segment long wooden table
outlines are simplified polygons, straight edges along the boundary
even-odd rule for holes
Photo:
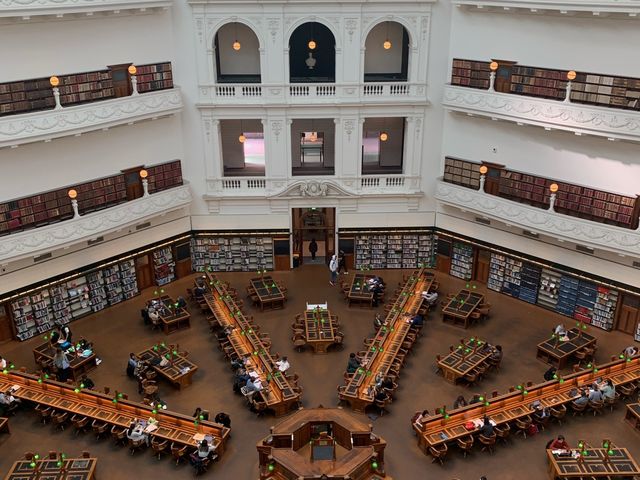
[[[363,412],[367,406],[374,403],[374,388],[377,375],[386,376],[411,326],[411,318],[420,309],[423,299],[421,295],[423,291],[428,291],[434,279],[434,275],[422,269],[414,272],[406,282],[397,298],[386,319],[386,325],[379,328],[372,344],[369,348],[360,368],[358,368],[342,393],[340,393],[340,398],[348,403],[356,411]]]
[[[451,321],[454,324],[462,324],[465,329],[469,327],[470,316],[483,301],[484,297],[482,294],[465,289],[463,289],[456,294],[442,310],[442,316],[443,322]]]
[[[640,475],[640,468],[626,448],[620,448],[611,446],[608,458],[606,458],[607,449],[585,447],[586,454],[577,459],[572,456],[558,456],[553,450],[547,449],[547,455],[549,463],[549,479],[554,480],[577,480],[594,477],[619,478],[630,478],[636,475]]]
[[[153,302],[157,312],[158,312],[164,333],[168,335],[182,329],[190,328],[190,313],[184,308],[178,308],[175,306],[177,302],[171,297],[165,295],[158,298],[154,298],[147,302],[147,306],[151,306],[152,302]]]
[[[439,367],[442,369],[444,379],[455,384],[458,379],[463,377],[489,359],[493,352],[493,348],[487,348],[487,343],[476,339],[472,339],[460,345],[438,362]]]
[[[631,403],[626,405],[626,411],[625,420],[629,423],[636,429],[640,431],[640,403]]]
[[[15,462],[6,476],[4,480],[92,480],[96,478],[95,474],[97,463],[97,458],[64,458],[64,466],[57,466],[58,459],[47,459],[36,460],[36,467],[31,467],[31,460],[20,460]]]
[[[567,333],[569,341],[561,341],[556,335],[538,344],[537,349],[537,358],[560,369],[564,368],[568,362],[578,350],[596,345],[596,338],[590,335],[585,332],[581,332],[578,328],[572,328]]]
[[[34,375],[13,371],[7,374],[0,374],[0,392],[16,385],[20,387],[13,395],[25,402],[51,407],[57,411],[66,411],[72,414],[77,414],[122,427],[128,427],[132,421],[152,417],[152,408],[147,405],[123,399],[118,399],[96,391],[83,389],[76,393],[74,386],[50,380],[44,380]],[[194,425],[193,417],[162,409],[156,415],[159,427],[150,435],[182,445],[197,446],[194,436],[201,434],[213,436],[219,454],[225,451],[230,429],[211,421],[200,421],[198,426]]]
[[[278,285],[271,276],[264,276],[259,278],[253,278],[249,281],[257,296],[262,311],[266,306],[273,309],[278,308],[284,308],[286,297]]]
[[[151,365],[157,373],[179,389],[192,384],[192,377],[198,368],[193,362],[173,351],[164,342],[153,346],[137,354],[138,358],[151,363],[155,359],[167,358],[170,362],[165,366]]]
[[[91,355],[85,357],[77,355],[76,352],[71,352],[67,353],[67,358],[69,362],[71,370],[71,376],[75,381],[79,380],[82,375],[96,367],[96,356],[95,351],[92,351]],[[46,342],[33,349],[34,360],[36,364],[42,367],[52,367],[54,364],[54,358],[56,351],[57,345],[53,345],[49,342]]]
[[[305,334],[305,339],[308,345],[312,347],[315,353],[323,354],[327,353],[327,348],[335,342],[335,330],[332,324],[330,310],[317,308],[312,310],[307,310],[304,312]]]
[[[9,434],[12,432],[10,432],[9,419],[6,417],[0,417],[0,432],[5,432]]]
[[[504,424],[533,413],[532,402],[539,401],[541,407],[554,407],[569,403],[575,399],[577,395],[571,395],[572,391],[591,384],[598,378],[610,378],[616,387],[640,379],[640,355],[628,361],[621,359],[598,367],[597,373],[590,369],[574,373],[566,377],[528,387],[526,396],[520,389],[488,400],[488,404],[473,404],[450,412],[440,413],[431,416],[420,425],[412,424],[417,434],[419,446],[427,453],[429,446],[453,442],[457,439],[472,433],[465,428],[466,422],[481,419],[486,415],[498,424]]]
[[[228,338],[237,356],[241,358],[250,357],[249,364],[245,366],[248,371],[257,373],[264,387],[260,392],[268,407],[278,416],[286,414],[298,405],[300,394],[295,391],[284,375],[278,369],[272,356],[260,339],[252,324],[244,315],[227,292],[224,284],[208,273],[212,287],[212,294],[207,294],[204,298],[216,320],[222,327],[231,329]]]
[[[367,275],[360,273],[356,273],[351,279],[351,281],[347,295],[347,301],[350,307],[353,302],[360,304],[364,304],[372,307],[374,298],[373,293],[369,289],[369,285],[368,281],[376,276],[372,275]]]

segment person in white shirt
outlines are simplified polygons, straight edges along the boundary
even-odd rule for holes
[[[0,356],[0,370],[5,369],[7,366],[7,360]]]
[[[137,421],[132,421],[127,431],[127,438],[134,441],[144,440],[147,446],[149,442],[148,435],[144,431],[145,426],[136,420]]]
[[[20,400],[16,399],[12,394],[11,390],[8,390],[4,392],[0,392],[0,404],[8,406],[11,406],[15,404],[19,404]]]
[[[288,358],[284,355],[281,360],[278,360],[275,364],[278,368],[279,371],[284,373],[285,372],[290,368],[290,363],[288,362]]]
[[[427,303],[430,307],[435,305],[437,301],[438,297],[438,293],[434,292],[424,292],[423,291],[422,296]]]
[[[154,324],[158,322],[159,322],[160,318],[158,313],[155,309],[150,307],[148,311],[149,318]]]
[[[623,354],[627,357],[632,357],[639,353],[638,347],[637,347],[633,345],[627,347],[623,350]]]
[[[333,255],[329,264],[330,273],[331,275],[329,285],[334,286],[337,279],[338,264],[338,260],[336,255]]]
[[[562,324],[560,324],[555,327],[554,332],[557,335],[561,337],[566,336],[567,332],[565,326]]]

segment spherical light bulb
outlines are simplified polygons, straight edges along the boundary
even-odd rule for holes
[[[238,138],[238,139],[240,143],[244,143],[246,140],[246,136],[243,134],[241,134]]]
[[[315,41],[314,40],[310,40],[308,43],[308,47],[310,50],[314,50],[315,49],[317,45]]]
[[[485,175],[487,173],[488,169],[485,165],[482,165],[479,170],[482,175]]]
[[[135,75],[137,72],[137,67],[136,69],[135,65],[130,65],[128,68],[128,73],[131,75]]]
[[[559,188],[557,184],[555,183],[554,183],[549,186],[549,190],[553,193],[555,193],[557,192]]]
[[[384,41],[383,46],[384,49],[387,50],[391,49],[392,45],[390,41],[388,39]]]
[[[241,49],[241,45],[239,41],[235,40],[233,43],[232,47],[235,51],[239,51]]]
[[[143,179],[147,178],[148,177],[148,173],[147,170],[143,169],[139,172],[140,177]]]
[[[382,132],[379,137],[381,141],[385,142],[386,141],[388,140],[388,134],[386,132]]]
[[[68,192],[68,194],[69,198],[73,199],[77,198],[77,191],[74,189],[70,189]]]
[[[493,61],[490,64],[490,70],[495,72],[498,68],[499,64],[497,62]]]
[[[570,80],[570,81],[575,79],[577,75],[575,71],[572,70],[567,73],[567,79]]]
[[[59,84],[59,78],[56,76],[51,76],[50,79],[50,85],[53,87],[57,87]]]

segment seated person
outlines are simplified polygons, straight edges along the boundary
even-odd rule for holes
[[[52,345],[57,345],[58,341],[58,340],[60,336],[57,330],[53,330],[50,335],[50,336],[49,340]]]
[[[130,356],[128,360],[126,371],[127,376],[131,378],[133,378],[136,376],[135,373],[138,365],[138,361],[136,356],[134,353],[130,353]]]
[[[219,412],[216,416],[215,418],[215,422],[221,424],[227,428],[231,428],[231,420],[229,415],[223,412]]]
[[[347,373],[352,374],[356,372],[360,366],[360,362],[357,358],[355,353],[350,353],[348,364],[346,370]]]
[[[588,397],[589,402],[599,402],[603,401],[603,395],[600,390],[596,387],[591,390]]]
[[[212,453],[214,449],[213,443],[209,444],[206,438],[199,443],[198,448],[194,452],[190,454],[190,462],[194,467],[198,467],[202,462],[205,458],[209,458]]]
[[[557,370],[555,367],[551,367],[545,372],[543,377],[545,381],[549,381],[553,380],[555,375],[556,375]]]
[[[534,420],[535,421],[539,423],[544,423],[546,418],[550,416],[550,412],[548,407],[540,408],[540,406],[537,406],[532,416],[533,416]]]
[[[154,307],[149,307],[148,310],[148,314],[149,318],[152,323],[152,324],[156,324],[160,321],[160,317],[158,312],[157,311]]]
[[[181,296],[178,296],[176,300],[177,308],[186,308],[187,304],[186,300]]]
[[[630,345],[623,350],[621,353],[627,357],[632,357],[638,354],[639,350],[635,345]]]
[[[560,324],[556,326],[553,331],[554,334],[560,336],[558,337],[563,337],[567,335],[567,331],[564,325],[565,324]]]
[[[290,367],[287,356],[283,356],[281,360],[276,361],[275,364],[280,372],[286,372]]]
[[[0,356],[0,370],[6,369],[8,364],[7,360]]]
[[[131,422],[129,427],[127,431],[127,438],[133,441],[137,441],[142,440],[148,445],[149,443],[149,439],[148,435],[144,432],[145,426],[137,420]]]
[[[93,389],[95,387],[95,383],[85,374],[83,374],[80,381],[81,388],[89,389]]]
[[[589,398],[586,391],[582,389],[580,397],[574,400],[573,403],[577,406],[582,406],[588,404],[589,400]]]
[[[433,307],[437,302],[438,298],[438,293],[436,292],[422,292],[421,296],[426,302],[429,307]]]
[[[0,405],[3,406],[7,407],[11,407],[15,405],[19,405],[21,402],[20,400],[15,398],[12,394],[12,390],[8,388],[5,392],[0,392]]]
[[[383,293],[384,293],[384,289],[383,288],[380,284],[377,283],[371,286],[370,285],[370,290],[373,294],[373,306],[376,307],[378,306]]]
[[[605,384],[601,389],[602,394],[605,399],[610,400],[615,399],[615,387],[612,382],[611,379],[606,379]]]
[[[476,394],[474,394],[472,398],[469,402],[469,405],[482,402],[481,401],[480,398],[480,395]]]
[[[393,380],[389,377],[385,377],[380,383],[380,387],[384,389],[392,389],[394,388],[394,384]]]
[[[494,435],[494,428],[490,421],[489,417],[485,416],[483,420],[483,424],[478,431],[480,435],[482,435],[485,437],[490,437]]]
[[[429,411],[425,409],[421,412],[417,412],[415,413],[413,418],[412,423],[416,424],[421,427],[422,427],[422,423],[427,420],[430,415]]]
[[[494,361],[501,361],[503,357],[502,345],[496,345],[493,351],[490,356],[490,359]]]
[[[453,407],[453,409],[457,409],[468,405],[468,404],[463,395],[459,395],[454,402]]]
[[[231,366],[234,371],[236,371],[240,369],[244,369],[247,364],[249,363],[250,357],[248,356],[246,356],[248,357],[235,359],[231,361]]]
[[[375,400],[380,401],[384,401],[388,400],[388,396],[384,389],[380,388],[378,389],[376,389]]]
[[[422,327],[424,323],[424,317],[418,313],[411,318],[411,325],[413,326]]]
[[[203,284],[199,283],[198,284],[194,289],[193,291],[195,299],[201,299],[204,295],[206,293],[206,289]]]
[[[253,379],[255,378],[250,377],[247,381],[245,385],[245,387],[248,393],[258,392],[259,391],[263,388],[261,380],[258,378]]]
[[[569,444],[565,441],[565,437],[562,435],[558,435],[558,437],[552,441],[548,448],[550,449],[557,450],[569,450],[570,448]]]
[[[374,320],[374,329],[377,330],[381,328],[382,326],[386,324],[386,320],[378,313],[376,313]]]

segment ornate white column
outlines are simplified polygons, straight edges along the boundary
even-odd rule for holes
[[[343,177],[345,168],[344,161],[345,158],[343,150],[343,142],[342,123],[340,118],[334,118],[334,173],[336,177]]]

